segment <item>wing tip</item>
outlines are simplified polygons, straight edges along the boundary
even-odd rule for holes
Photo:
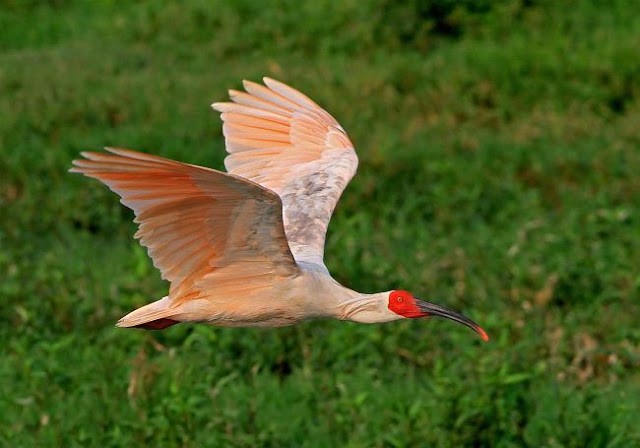
[[[263,83],[268,87],[271,88],[270,84],[283,84],[283,83],[272,78],[267,76],[264,76],[262,79]]]
[[[87,161],[91,161],[95,159],[95,155],[96,153],[88,151],[81,151],[79,154],[82,158],[75,159],[71,162],[73,166],[68,169],[67,172],[71,173],[86,174],[86,165],[85,167]]]

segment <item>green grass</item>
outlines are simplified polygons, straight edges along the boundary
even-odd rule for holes
[[[440,2],[277,1],[262,7],[253,2],[69,1],[11,1],[0,8],[0,357],[0,441],[5,446],[310,446],[368,446],[626,447],[640,445],[640,274],[640,58],[639,2],[553,1]],[[114,144],[220,169],[224,155],[220,121],[209,107],[244,78],[257,80],[265,74],[290,83],[324,105],[346,128],[360,155],[359,172],[342,199],[330,227],[326,263],[340,282],[366,292],[403,287],[426,299],[462,310],[486,328],[493,340],[486,345],[466,329],[440,320],[403,322],[372,326],[325,320],[274,330],[230,329],[184,325],[157,332],[118,330],[112,324],[128,311],[165,294],[167,288],[133,237],[132,215],[104,185],[66,172],[78,152]]]

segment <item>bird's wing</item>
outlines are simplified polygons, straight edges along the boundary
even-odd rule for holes
[[[275,191],[282,198],[284,227],[291,250],[297,260],[322,264],[326,231],[336,204],[344,189],[355,173],[358,161],[354,148],[344,130],[334,118],[309,98],[293,88],[272,79],[264,78],[265,86],[247,81],[243,82],[246,92],[230,90],[230,97],[233,102],[214,103],[213,107],[222,113],[223,128],[228,154],[225,160],[227,170]]]
[[[75,160],[71,170],[99,180],[120,196],[122,203],[134,211],[139,228],[135,236],[145,246],[156,267],[160,270],[163,278],[171,282],[170,299],[180,302],[201,296],[202,288],[210,286],[212,282],[229,280],[249,284],[255,279],[261,284],[277,275],[283,277],[295,275],[300,272],[288,246],[283,228],[280,198],[270,190],[234,175],[129,150],[107,148],[110,153],[83,152],[84,159]],[[235,279],[225,279],[225,272],[233,275]]]

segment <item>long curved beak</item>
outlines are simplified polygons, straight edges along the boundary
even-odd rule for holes
[[[477,332],[484,341],[488,341],[489,337],[483,329],[472,320],[461,314],[451,310],[432,303],[416,299],[416,306],[426,315],[431,315],[446,318],[467,326]]]

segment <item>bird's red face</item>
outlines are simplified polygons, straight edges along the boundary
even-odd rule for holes
[[[397,314],[405,318],[418,318],[432,316],[437,316],[447,318],[467,326],[477,332],[484,341],[488,341],[489,337],[483,329],[470,319],[463,315],[448,309],[416,298],[409,292],[402,290],[395,290],[390,292],[389,296],[388,309]]]

